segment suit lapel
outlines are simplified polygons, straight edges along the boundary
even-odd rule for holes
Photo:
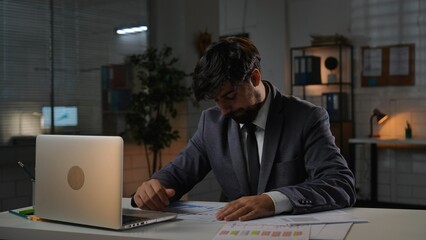
[[[239,124],[231,120],[228,126],[228,133],[229,149],[233,167],[240,186],[241,186],[242,195],[246,195],[250,193],[248,178],[246,162],[242,150],[240,136],[240,129]]]
[[[259,178],[258,191],[259,193],[265,192],[267,183],[271,172],[279,142],[279,139],[282,131],[284,114],[282,114],[282,103],[281,96],[276,89],[270,85],[271,93],[273,97],[269,111],[266,125],[265,130],[263,149],[261,166]]]

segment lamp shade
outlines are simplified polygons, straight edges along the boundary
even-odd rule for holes
[[[376,117],[378,125],[379,124],[380,124],[387,120],[389,117],[388,115],[384,113],[377,109],[375,109],[374,108],[373,113],[370,118],[370,132],[369,137],[379,137],[379,135],[373,135],[373,118]]]
[[[374,117],[375,115],[377,119],[377,123],[380,124],[387,120],[389,118],[387,114],[381,112],[377,109],[374,109],[373,114]]]

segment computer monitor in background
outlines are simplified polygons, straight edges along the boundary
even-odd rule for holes
[[[54,106],[54,123],[55,127],[71,128],[79,126],[78,125],[78,110],[77,106]],[[46,129],[51,127],[51,107],[49,106],[43,106],[42,109],[42,119],[41,124],[43,129]]]

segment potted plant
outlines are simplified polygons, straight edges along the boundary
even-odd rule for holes
[[[159,168],[161,167],[161,151],[170,146],[171,142],[179,138],[179,132],[173,129],[170,122],[171,118],[175,118],[177,114],[176,103],[190,99],[192,92],[190,88],[185,86],[184,80],[187,74],[174,66],[179,60],[172,56],[172,48],[165,45],[162,49],[148,48],[144,53],[128,56],[126,59],[126,63],[131,65],[138,81],[137,90],[132,96],[130,103],[130,110],[126,115],[126,123],[131,136],[139,144],[143,144],[145,148],[149,176]]]

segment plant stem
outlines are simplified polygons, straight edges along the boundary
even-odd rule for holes
[[[144,144],[146,158],[147,164],[148,175],[150,179],[152,177],[152,173],[153,173],[151,170],[150,161],[149,152],[148,148],[146,144]]]

